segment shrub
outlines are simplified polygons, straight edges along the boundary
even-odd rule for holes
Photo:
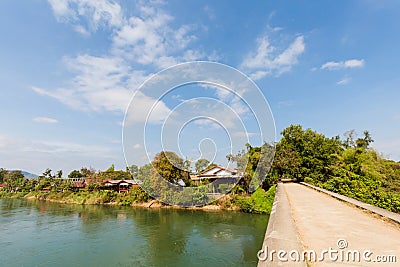
[[[250,213],[263,213],[270,214],[272,207],[276,191],[276,186],[272,186],[266,193],[262,188],[258,188],[250,197],[244,196],[236,196],[234,202],[242,211]]]

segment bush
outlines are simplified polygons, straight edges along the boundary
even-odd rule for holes
[[[276,187],[274,184],[266,193],[262,188],[258,188],[250,197],[244,196],[236,196],[234,202],[240,209],[242,211],[250,213],[263,213],[270,214],[274,200],[275,195],[276,191]]]
[[[312,178],[308,177],[304,178],[304,181],[305,183],[314,184],[314,180]]]

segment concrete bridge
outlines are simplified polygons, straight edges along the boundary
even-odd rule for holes
[[[259,260],[259,266],[400,266],[400,215],[309,185],[305,183],[278,183],[274,204],[268,225],[263,245],[258,254]]]

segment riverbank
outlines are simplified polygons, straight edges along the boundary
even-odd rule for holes
[[[142,190],[138,188],[129,192],[119,193],[110,190],[88,191],[82,191],[74,192],[70,191],[62,192],[42,192],[38,191],[24,192],[9,192],[2,190],[0,192],[0,198],[22,198],[30,200],[40,200],[59,203],[69,204],[92,205],[134,206],[132,207],[154,208],[202,210],[207,211],[219,211],[223,210],[230,211],[240,211],[249,213],[270,214],[275,194],[275,185],[266,192],[260,188],[250,195],[244,194],[231,193],[207,205],[199,207],[184,207],[167,205],[153,199]]]

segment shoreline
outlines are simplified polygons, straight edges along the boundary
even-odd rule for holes
[[[165,204],[158,200],[151,198],[146,194],[144,194],[140,191],[134,191],[126,194],[118,193],[111,191],[98,191],[88,192],[90,191],[74,192],[69,191],[61,192],[40,192],[36,191],[8,192],[0,190],[0,198],[34,200],[45,201],[64,204],[89,205],[122,206],[127,206],[151,209],[179,209],[188,210],[211,211],[227,211],[248,213],[257,214],[270,214],[275,193],[275,186],[272,186],[267,192],[262,189],[257,190],[251,194],[240,194],[230,193],[204,206],[192,206],[188,207]]]
[[[175,206],[164,204],[157,200],[153,200],[146,202],[135,202],[128,205],[121,205],[117,202],[99,203],[80,203],[76,201],[61,200],[57,199],[48,198],[33,196],[28,193],[24,196],[18,197],[0,197],[0,198],[11,199],[23,199],[31,201],[36,201],[34,200],[56,203],[64,204],[83,205],[88,205],[111,206],[115,206],[136,207],[150,209],[172,209],[191,210],[206,211],[210,212],[217,211],[223,211],[242,212],[238,206],[235,206],[227,208],[220,205],[214,204],[210,204],[202,206],[193,206],[189,207]]]

